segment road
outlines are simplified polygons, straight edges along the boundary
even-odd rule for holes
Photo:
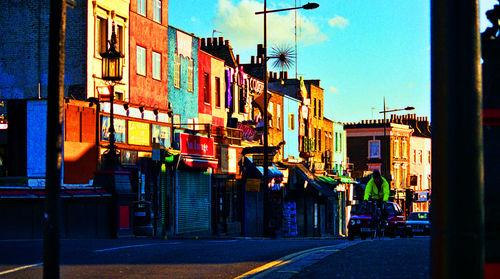
[[[316,247],[327,246],[345,242],[345,240],[266,240],[224,239],[174,240],[132,239],[93,239],[61,240],[61,278],[70,278],[74,279],[83,278],[234,278],[262,265],[290,254]],[[43,240],[21,240],[19,241],[0,241],[0,278],[42,278],[43,270]]]

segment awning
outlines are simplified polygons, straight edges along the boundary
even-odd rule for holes
[[[253,159],[248,157],[245,157],[244,166],[244,171],[243,175],[247,177],[248,178],[262,178],[264,170],[263,166],[257,166],[253,163]],[[269,166],[268,167],[268,177],[269,179],[274,178],[283,178],[283,173],[273,164]]]
[[[344,176],[340,176],[340,182],[343,183],[349,183],[356,184],[359,183],[355,181],[351,178],[353,177]]]
[[[303,177],[308,183],[308,187],[310,185],[314,188],[320,193],[325,196],[336,196],[337,194],[327,186],[319,182],[320,180],[312,173],[303,165],[303,164],[299,163],[298,164],[294,164],[296,173]]]
[[[254,154],[264,154],[264,150],[263,146],[253,146],[249,147],[246,147],[242,149],[241,155]],[[276,153],[281,147],[282,146],[268,146],[267,151],[268,156],[274,156]]]
[[[335,186],[339,184],[338,181],[337,182],[334,178],[327,176],[317,176],[317,178],[321,181],[331,185]]]
[[[216,169],[218,165],[218,163],[217,159],[213,158],[199,157],[193,157],[183,156],[182,158],[182,162],[188,166],[190,167],[197,168],[211,168]]]

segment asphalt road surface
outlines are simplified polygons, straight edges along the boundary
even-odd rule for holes
[[[178,240],[138,239],[93,239],[61,240],[60,277],[73,279],[84,278],[234,278],[267,263],[288,255],[312,248],[333,245],[348,241],[342,240],[268,240],[222,239]],[[0,278],[43,278],[43,240],[13,240],[11,241],[0,241]]]

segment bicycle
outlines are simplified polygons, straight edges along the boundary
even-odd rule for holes
[[[377,237],[380,239],[384,237],[385,229],[385,221],[382,217],[383,203],[381,204],[378,203],[373,201],[368,201],[368,203],[371,208],[371,238],[372,240]]]

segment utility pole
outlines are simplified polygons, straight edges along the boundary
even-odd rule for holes
[[[46,196],[44,218],[45,223],[44,236],[44,252],[43,279],[50,279],[59,278],[60,246],[60,234],[59,229],[61,172],[62,158],[62,130],[63,116],[64,80],[65,48],[64,48],[66,24],[66,0],[50,0],[49,51],[47,107],[46,166]]]
[[[484,278],[484,219],[483,196],[483,160],[481,114],[482,83],[481,79],[478,7],[478,0],[470,1],[431,0],[431,30],[432,130],[432,174],[433,178],[431,220],[432,224],[431,253],[431,278]]]

